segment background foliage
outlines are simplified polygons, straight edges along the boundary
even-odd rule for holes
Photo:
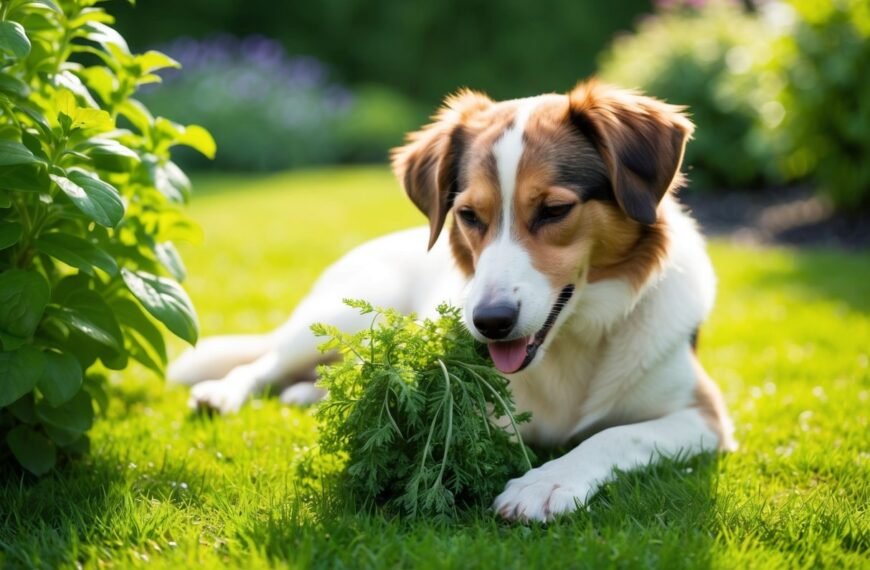
[[[753,128],[766,101],[758,100],[752,63],[770,46],[772,31],[758,16],[749,13],[739,4],[731,2],[714,2],[706,6],[665,10],[660,15],[642,20],[635,34],[619,36],[600,58],[600,73],[603,79],[618,85],[635,88],[673,103],[685,106],[698,128],[686,152],[686,164],[693,186],[701,188],[722,188],[747,187],[765,182],[766,166],[772,159],[772,150]]]
[[[485,0],[446,0],[438,2],[375,0],[325,0],[317,2],[274,2],[270,0],[188,0],[181,2],[167,0],[138,3],[134,6],[117,5],[119,28],[134,45],[148,46],[183,36],[204,39],[219,31],[238,36],[262,34],[280,41],[290,54],[311,55],[330,64],[338,81],[353,85],[376,83],[390,88],[430,109],[440,102],[444,95],[466,85],[487,91],[497,98],[521,97],[530,93],[567,89],[579,78],[595,71],[595,55],[615,31],[628,29],[634,16],[651,6],[649,0],[628,0],[620,2],[577,2],[570,0],[505,0],[496,4]]]
[[[752,187],[760,188],[785,181],[810,180],[840,208],[868,207],[870,196],[870,110],[864,102],[870,99],[870,84],[865,76],[870,62],[870,3],[860,0],[761,2],[750,11],[741,3],[714,0],[707,2],[668,3],[658,14],[643,21],[634,34],[618,38],[601,57],[601,75],[612,81],[637,88],[687,107],[698,127],[694,140],[687,148],[687,161],[694,187],[727,189]]]
[[[615,83],[639,88],[677,104],[687,105],[698,127],[687,156],[691,190],[761,190],[787,183],[811,183],[843,209],[867,207],[870,190],[867,157],[870,120],[859,102],[868,98],[864,71],[870,64],[866,2],[859,0],[666,0],[605,3],[553,0],[531,3],[514,0],[498,3],[452,0],[440,3],[330,0],[316,3],[283,3],[278,7],[270,0],[192,0],[182,3],[153,0],[134,6],[118,3],[119,27],[143,48],[157,45],[192,70],[168,81],[167,89],[144,97],[156,111],[203,124],[215,132],[221,151],[213,164],[182,153],[183,165],[238,170],[270,170],[314,164],[386,160],[388,148],[401,143],[403,133],[422,124],[446,94],[464,86],[481,89],[500,99],[567,89],[579,79],[596,73]]]
[[[29,471],[42,475],[54,466],[59,452],[77,453],[87,448],[86,431],[92,426],[94,402],[104,409],[107,404],[99,369],[123,370],[131,359],[161,375],[167,359],[163,335],[154,318],[182,339],[194,344],[198,334],[197,318],[186,294],[178,284],[186,272],[172,241],[196,235],[181,209],[190,192],[190,182],[170,158],[170,147],[185,143],[210,156],[214,153],[214,141],[202,127],[180,125],[155,116],[132,97],[140,85],[160,81],[154,72],[178,63],[156,51],[133,55],[122,37],[109,25],[114,20],[91,0],[35,1],[15,0],[3,3],[0,17],[0,251],[0,463],[9,462],[9,453]],[[90,60],[92,64],[76,63],[73,58]]]
[[[260,36],[249,36],[242,40],[228,35],[218,35],[201,40],[182,38],[159,47],[182,64],[183,71],[169,71],[159,88],[146,88],[141,99],[150,107],[182,121],[208,125],[221,145],[213,166],[228,170],[275,170],[314,164],[384,160],[390,147],[399,143],[405,133],[422,123],[427,116],[397,92],[374,86],[361,86],[353,91],[331,79],[331,69],[312,56],[288,56],[283,46],[277,41]],[[182,153],[179,158],[186,164],[196,168],[208,167],[208,161],[193,153]]]
[[[826,2],[807,0],[792,0],[789,5],[794,9],[792,24],[782,30],[771,47],[768,58],[755,72],[762,77],[771,77],[772,99],[781,111],[782,120],[778,122],[762,121],[763,137],[775,151],[776,165],[784,177],[791,180],[810,178],[839,206],[850,209],[870,207],[870,81],[867,76],[870,65],[870,3],[863,0],[833,0]]]

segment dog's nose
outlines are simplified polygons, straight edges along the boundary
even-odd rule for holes
[[[484,336],[493,340],[497,340],[502,339],[508,335],[514,327],[518,319],[519,312],[519,308],[516,304],[502,303],[487,305],[480,305],[474,309],[472,317],[473,323],[476,329]]]

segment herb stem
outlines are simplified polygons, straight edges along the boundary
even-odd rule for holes
[[[518,439],[522,453],[529,470],[533,468],[527,453],[526,449],[513,414],[505,402],[494,388],[479,374],[472,369],[475,367],[486,368],[455,361],[451,361],[451,363],[464,367],[482,383],[492,393],[502,406],[511,423],[515,434]]]
[[[450,376],[443,361],[438,358],[438,362],[442,369],[446,385],[446,392],[445,399],[450,401],[447,408],[447,432],[445,440],[445,446],[441,466],[436,484],[441,484],[446,465],[452,438],[453,422],[453,401],[450,383]]]

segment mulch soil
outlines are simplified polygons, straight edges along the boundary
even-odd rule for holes
[[[702,191],[684,190],[680,195],[681,202],[687,206],[708,236],[729,238],[735,242],[762,245],[781,245],[858,250],[870,249],[870,212],[836,212],[824,199],[816,198],[809,187],[791,187],[787,188],[774,188],[750,192],[729,192],[719,193]]]

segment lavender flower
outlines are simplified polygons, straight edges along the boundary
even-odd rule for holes
[[[258,35],[239,38],[224,34],[202,39],[183,37],[157,48],[182,63],[182,73],[171,70],[163,75],[164,85],[142,90],[143,97],[158,113],[205,125],[214,135],[218,144],[218,160],[229,160],[232,167],[262,169],[322,161],[334,141],[336,126],[352,109],[354,98],[347,88],[331,80],[328,67],[314,57],[302,55],[289,56],[277,40]]]

